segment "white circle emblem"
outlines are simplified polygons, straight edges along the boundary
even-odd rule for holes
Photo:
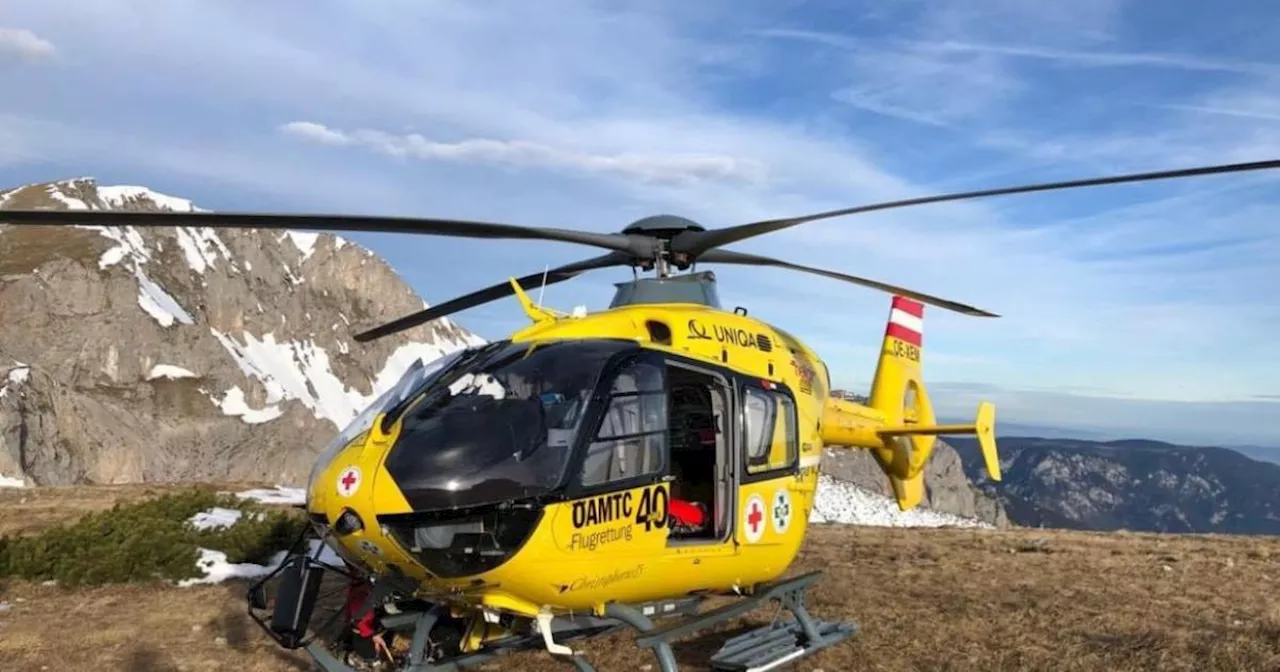
[[[340,496],[347,497],[353,496],[359,488],[361,481],[361,473],[358,467],[351,466],[342,471],[337,480],[337,491]]]
[[[792,517],[792,504],[789,492],[785,489],[779,489],[774,493],[771,509],[771,516],[774,529],[778,534],[782,534],[786,532]]]

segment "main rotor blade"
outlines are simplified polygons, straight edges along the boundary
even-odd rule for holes
[[[711,249],[756,236],[813,221],[853,214],[917,205],[1000,195],[1185,177],[1280,168],[1280,159],[1254,162],[1218,165],[1205,167],[1141,173],[963,192],[898,200],[829,211],[798,217],[769,220],[702,232],[683,232],[673,239],[671,247],[672,252],[696,257]]]
[[[415,327],[439,318],[511,295],[515,293],[509,281],[485,288],[400,318],[353,336],[357,342],[366,342]],[[598,257],[517,278],[517,283],[525,290],[541,285],[545,275],[545,284],[549,285],[570,279],[586,271],[617,265],[630,265],[631,257],[625,253],[614,252]]]
[[[472,238],[544,240],[583,244],[621,252],[645,253],[645,241],[614,233],[602,233],[462,220],[379,216],[271,213],[197,212],[142,212],[83,210],[0,210],[0,223],[24,225],[88,224],[108,226],[181,226],[223,228],[255,228],[276,230],[351,231],[402,233]]]
[[[699,262],[763,266],[770,266],[806,272],[881,290],[890,293],[914,299],[921,302],[972,316],[999,317],[999,315],[964,304],[865,278],[817,268],[804,266],[772,258],[721,249],[713,249],[699,256]]]

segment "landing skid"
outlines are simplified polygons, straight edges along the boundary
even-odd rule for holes
[[[794,618],[783,622],[775,621],[770,624],[727,640],[710,661],[712,669],[730,672],[763,672],[806,657],[847,639],[857,630],[854,624],[825,622],[812,618],[804,604],[804,592],[821,577],[820,571],[810,573],[760,586],[752,595],[718,608],[657,628],[648,617],[625,605],[615,604],[608,606],[607,615],[625,622],[640,631],[635,644],[653,651],[662,672],[678,672],[670,642],[745,614],[772,600],[779,600],[781,608],[791,612]]]
[[[823,622],[813,618],[804,606],[804,591],[821,577],[819,571],[760,586],[749,595],[720,607],[698,614],[700,596],[635,605],[616,603],[608,604],[603,619],[591,616],[556,617],[551,620],[551,639],[557,645],[603,635],[628,627],[637,630],[636,646],[653,651],[661,672],[679,672],[670,643],[747,613],[774,599],[793,616],[727,640],[710,661],[712,669],[725,672],[759,672],[775,669],[843,641],[857,631],[853,624]],[[344,572],[301,554],[292,556],[273,573],[254,583],[249,590],[250,615],[275,640],[287,649],[303,648],[324,672],[359,672],[336,655],[322,638],[306,636],[324,571]],[[487,643],[481,650],[466,653],[446,652],[439,643],[449,638],[432,634],[441,625],[448,634],[447,608],[416,601],[420,609],[401,604],[401,611],[378,619],[388,642],[396,632],[409,641],[408,651],[398,658],[396,672],[454,672],[468,669],[516,651],[548,651],[547,640],[537,628]],[[397,591],[392,578],[379,581],[353,621]],[[269,624],[253,611],[267,608],[264,583],[281,573],[281,586]],[[594,672],[595,668],[578,654],[555,655],[581,672]],[[653,619],[679,618],[658,628]]]

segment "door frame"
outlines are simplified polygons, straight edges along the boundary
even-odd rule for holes
[[[713,507],[713,515],[725,517],[725,529],[713,538],[667,539],[667,549],[704,548],[725,546],[733,549],[737,524],[738,490],[740,479],[740,410],[737,376],[734,372],[669,353],[666,358],[668,395],[670,392],[670,369],[678,368],[707,377],[724,393],[724,407],[720,421],[721,441],[717,441],[714,490],[713,498],[723,499],[722,508]],[[670,464],[671,450],[669,440],[667,446],[668,465]],[[675,478],[667,473],[663,481],[670,482]]]

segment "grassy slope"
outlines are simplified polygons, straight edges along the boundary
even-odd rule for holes
[[[820,617],[853,619],[862,629],[852,640],[790,668],[797,670],[1149,670],[1280,670],[1280,539],[1266,538],[1113,534],[1043,531],[906,530],[815,526],[795,571],[823,568],[828,572],[809,603]],[[279,651],[245,616],[242,584],[183,589],[147,586],[116,586],[69,591],[22,581],[0,586],[0,600],[10,603],[10,612],[0,615],[0,669],[215,670],[277,671],[310,669],[301,658]],[[0,530],[30,532],[140,494],[140,487],[0,491]],[[652,661],[627,648],[628,634],[590,643],[591,658],[601,670],[635,670]],[[696,637],[677,646],[682,669],[699,670],[721,636]],[[568,666],[525,654],[485,669],[566,670]],[[772,612],[761,610],[745,620],[753,624],[768,619]],[[721,629],[733,631],[746,623],[730,623]]]

